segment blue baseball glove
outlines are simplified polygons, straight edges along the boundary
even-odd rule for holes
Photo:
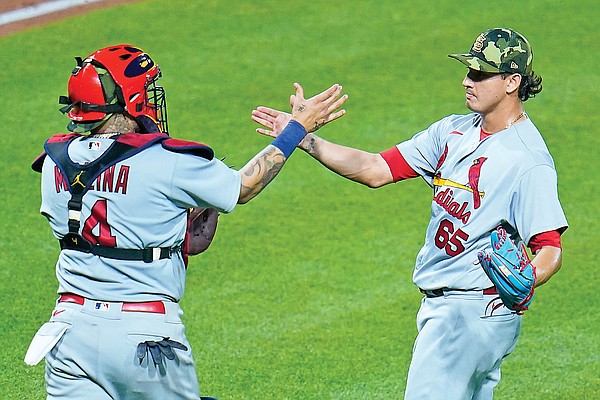
[[[479,252],[478,257],[484,271],[497,288],[500,297],[506,307],[514,311],[521,312],[527,310],[534,296],[534,286],[536,275],[535,267],[531,263],[525,247],[522,241],[514,242],[503,227],[498,227],[491,235],[492,252]]]

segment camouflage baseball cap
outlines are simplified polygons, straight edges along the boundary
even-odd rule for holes
[[[480,34],[475,41],[469,53],[463,54],[450,54],[449,57],[457,59],[470,68],[485,72],[498,73],[505,72],[510,73],[529,74],[532,70],[532,64],[533,54],[531,46],[524,36],[513,30],[508,28],[495,28],[486,31]]]

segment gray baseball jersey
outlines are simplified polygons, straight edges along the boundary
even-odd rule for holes
[[[180,245],[183,241],[187,224],[186,213],[189,207],[211,207],[226,213],[234,209],[239,196],[241,178],[238,172],[229,168],[218,159],[209,160],[189,154],[167,151],[159,143],[116,164],[98,177],[84,197],[81,220],[81,232],[83,237],[94,243],[108,246],[124,248],[170,247]],[[67,292],[93,299],[135,302],[161,299],[177,301],[183,296],[185,277],[185,266],[181,255],[174,255],[169,259],[158,260],[148,264],[141,261],[127,261],[104,258],[73,250],[62,250],[56,265],[60,293]],[[45,158],[42,173],[42,196],[41,213],[47,217],[56,238],[62,238],[68,231],[68,211],[66,205],[70,197],[62,175],[50,157]],[[76,163],[83,164],[94,160],[104,153],[114,139],[90,136],[78,138],[71,143],[68,149],[69,157]]]
[[[481,117],[477,114],[449,116],[435,123],[409,140],[396,145],[407,162],[434,189],[430,222],[427,229],[426,240],[417,257],[413,280],[418,287],[428,290],[442,288],[465,289],[482,289],[493,286],[478,263],[477,252],[490,249],[489,233],[504,220],[516,228],[526,243],[536,234],[548,231],[566,229],[567,223],[557,194],[557,177],[554,164],[542,137],[530,119],[521,122],[480,141],[481,127]]]

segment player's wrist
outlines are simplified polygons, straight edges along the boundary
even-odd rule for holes
[[[288,158],[299,144],[300,144],[307,134],[306,128],[299,122],[292,118],[283,130],[270,144],[274,146],[281,150],[285,157]]]
[[[302,150],[311,155],[313,154],[315,149],[317,145],[317,140],[320,139],[318,136],[313,133],[308,133],[300,144],[299,146]]]

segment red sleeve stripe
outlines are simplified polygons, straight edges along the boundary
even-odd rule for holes
[[[394,182],[419,176],[406,161],[396,146],[395,146],[379,154],[381,155],[388,165],[392,174]]]
[[[529,242],[529,246],[533,254],[537,253],[543,246],[550,246],[554,247],[561,248],[560,234],[558,230],[554,230],[541,233],[533,236]]]

